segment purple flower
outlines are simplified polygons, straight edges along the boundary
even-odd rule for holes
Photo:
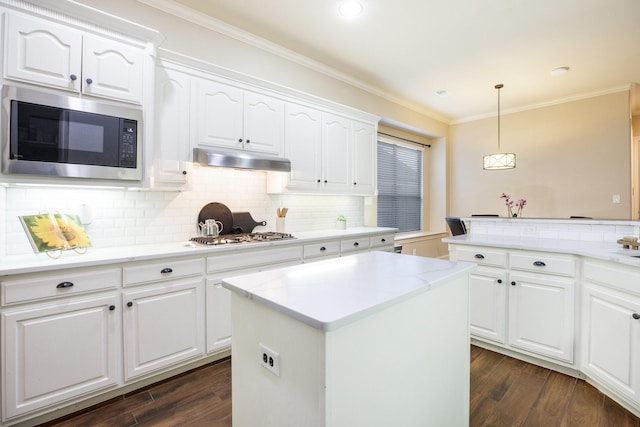
[[[505,199],[505,205],[507,206],[508,216],[511,217],[517,217],[521,215],[523,209],[526,205],[527,201],[523,197],[516,202],[512,201],[510,196],[503,192],[500,198]],[[517,210],[515,213],[513,211],[514,205]]]

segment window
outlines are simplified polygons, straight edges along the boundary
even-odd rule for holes
[[[377,168],[378,189],[377,206],[377,224],[381,227],[391,227],[398,228],[399,232],[418,231],[422,229],[423,160],[423,148],[397,144],[379,140],[377,150],[378,163]]]

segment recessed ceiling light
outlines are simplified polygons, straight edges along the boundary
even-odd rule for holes
[[[568,72],[570,68],[571,67],[565,66],[561,66],[563,67],[558,67],[551,70],[550,73],[551,76],[559,76],[564,74]]]
[[[356,1],[346,1],[339,6],[339,12],[342,16],[351,18],[359,15],[363,10],[362,4]]]

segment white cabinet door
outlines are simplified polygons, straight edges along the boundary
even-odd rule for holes
[[[640,298],[632,295],[588,282],[585,282],[582,302],[584,311],[582,328],[583,332],[583,372],[636,403],[640,403],[640,319]]]
[[[359,122],[353,122],[352,179],[352,192],[356,194],[367,195],[373,195],[375,191],[376,161],[376,131],[375,126],[367,123]]]
[[[322,119],[322,149],[323,169],[322,188],[327,191],[332,192],[346,192],[352,187],[349,181],[350,159],[350,145],[351,125],[350,120],[343,117],[327,114],[323,114]]]
[[[156,71],[155,111],[155,130],[153,164],[153,177],[154,183],[166,183],[180,185],[188,183],[190,152],[190,103],[191,77],[179,71],[162,67],[158,67]]]
[[[195,85],[192,98],[195,102],[194,114],[196,122],[196,145],[219,146],[237,149],[241,149],[243,145],[243,91],[238,88],[209,80],[199,79]]]
[[[81,86],[81,71],[82,33],[44,20],[15,13],[7,13],[6,18],[5,61],[5,77],[68,90],[79,91]]]
[[[509,299],[508,304],[509,345],[566,362],[573,363],[574,321],[574,290],[575,284],[574,280],[541,275],[515,273],[511,271],[509,278]]]
[[[507,295],[506,274],[505,270],[491,269],[484,267],[478,267],[470,276],[470,331],[472,336],[490,340],[504,345],[506,341],[506,311]]]
[[[267,153],[278,156],[282,155],[283,138],[284,130],[284,105],[283,101],[260,94],[251,92],[244,92],[244,130],[242,135],[244,140],[243,148],[247,150]]]
[[[138,103],[142,102],[144,71],[144,51],[138,48],[106,38],[93,35],[85,35],[83,42],[83,58],[82,91],[87,94]]]
[[[321,113],[316,110],[288,102],[285,108],[285,157],[291,161],[291,171],[287,187],[291,189],[316,190],[320,188],[322,157],[321,140],[322,129]]]
[[[124,312],[125,380],[130,379],[169,367],[183,361],[203,355],[204,351],[204,278],[198,277],[128,290],[123,293]]]
[[[26,306],[2,312],[2,347],[5,360],[2,366],[3,421],[42,408],[117,384],[120,376],[120,323],[122,306],[118,305],[115,293],[107,295],[84,298],[80,297],[55,301],[47,304]]]
[[[91,95],[137,103],[142,103],[145,53],[144,49],[111,39],[86,33],[45,20],[16,13],[8,13],[5,47],[6,77],[66,90],[85,93]]]
[[[221,281],[219,280],[207,280],[206,292],[207,338],[207,353],[212,353],[229,348],[231,344],[231,296],[230,291],[222,287]]]

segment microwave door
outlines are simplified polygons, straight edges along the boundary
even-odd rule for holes
[[[68,124],[68,163],[103,166],[118,166],[119,154],[119,133],[120,123],[118,118],[97,114],[70,110]]]
[[[60,108],[44,106],[12,100],[11,105],[10,135],[11,155],[12,159],[27,161],[59,162],[64,161],[64,148],[66,137],[64,111]]]

